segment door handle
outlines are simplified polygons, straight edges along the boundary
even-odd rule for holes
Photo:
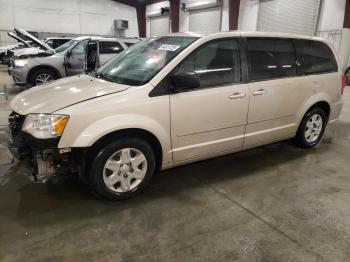
[[[251,94],[253,94],[253,96],[263,95],[268,93],[268,91],[263,89],[258,89],[260,90],[255,91]]]
[[[231,95],[230,94],[229,99],[234,99],[243,98],[247,95],[244,93],[235,93]]]

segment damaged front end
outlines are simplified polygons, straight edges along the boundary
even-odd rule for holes
[[[27,133],[22,131],[22,127],[24,123],[25,117],[14,112],[12,112],[9,117],[9,124],[8,147],[13,156],[19,160],[24,161],[31,167],[31,175],[35,182],[42,182],[54,175],[61,174],[74,173],[78,171],[78,165],[77,156],[80,154],[70,149],[59,150],[58,145],[60,137],[45,139],[38,139]]]

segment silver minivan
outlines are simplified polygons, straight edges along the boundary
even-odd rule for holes
[[[336,122],[342,109],[342,94],[346,84],[334,50],[324,39],[287,34],[233,31],[205,34],[179,33],[143,41],[126,50],[99,68],[95,74],[81,75],[62,79],[24,91],[15,97],[11,102],[9,147],[12,153],[20,159],[28,158],[33,166],[33,176],[39,180],[57,173],[75,172],[100,195],[111,200],[125,199],[142,191],[150,180],[154,172],[287,139],[293,138],[301,148],[311,148],[319,145],[327,125]]]
[[[93,71],[117,54],[121,52],[129,46],[141,40],[135,39],[128,39],[108,38],[96,36],[86,36],[75,38],[55,49],[51,48],[46,44],[28,34],[28,37],[45,51],[35,55],[29,55],[25,52],[18,52],[11,60],[9,69],[9,73],[13,78],[14,82],[19,85],[33,86],[38,85],[57,79],[68,76],[72,76],[84,72],[84,70]]]

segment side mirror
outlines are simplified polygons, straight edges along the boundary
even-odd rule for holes
[[[180,73],[175,73],[171,78],[171,90],[174,92],[178,92],[185,91],[197,88],[200,86],[200,82],[198,74],[194,72],[178,72]]]
[[[71,54],[72,52],[70,48],[69,50],[67,50],[66,54],[65,52],[65,57],[68,58],[72,57],[71,56]]]

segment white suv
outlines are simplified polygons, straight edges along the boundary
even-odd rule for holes
[[[88,182],[97,193],[110,200],[125,199],[141,191],[149,181],[156,170],[162,170],[187,163],[210,158],[294,137],[301,147],[308,148],[318,145],[323,135],[326,125],[337,120],[342,107],[342,93],[344,84],[334,51],[324,40],[302,36],[266,33],[223,32],[203,35],[191,33],[182,33],[156,38],[141,42],[126,50],[100,68],[95,75],[82,75],[66,78],[25,91],[14,98],[11,103],[9,148],[19,159],[30,158],[35,166],[33,176],[39,180],[58,172],[64,173],[68,170],[78,173],[81,178]]]

